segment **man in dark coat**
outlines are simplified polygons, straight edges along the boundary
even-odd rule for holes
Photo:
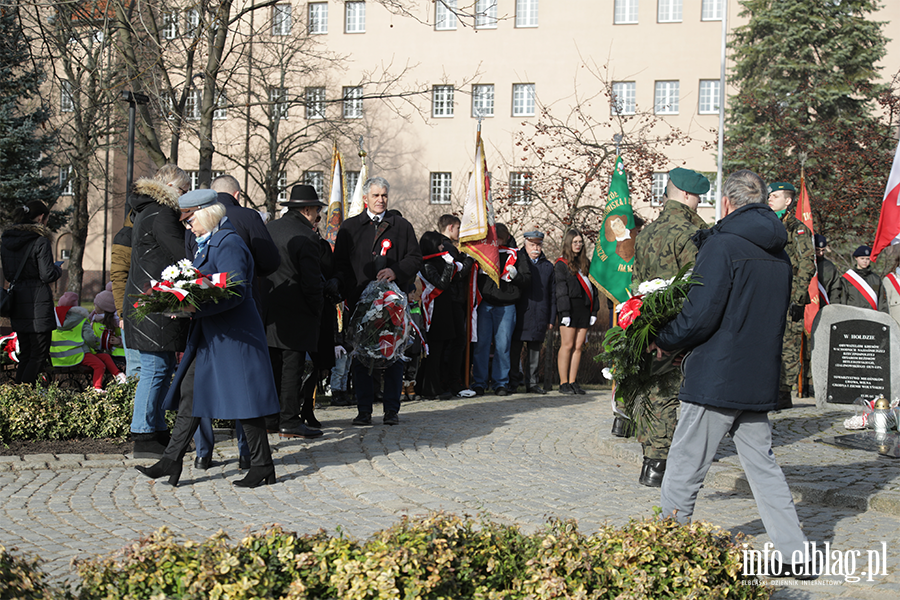
[[[320,266],[321,252],[319,239],[314,229],[316,214],[326,205],[320,201],[314,188],[309,185],[297,185],[292,188],[289,201],[280,203],[288,209],[284,216],[268,224],[268,230],[281,255],[280,267],[263,281],[264,320],[269,351],[280,401],[281,411],[277,418],[267,418],[267,427],[272,430],[277,422],[282,437],[319,437],[323,432],[305,427],[303,415],[305,407],[300,390],[308,380],[315,381],[312,354],[316,352],[321,328],[331,326],[322,322],[324,284]]]
[[[731,434],[767,532],[778,552],[789,562],[784,566],[793,576],[802,576],[803,562],[792,561],[795,551],[802,557],[807,540],[802,531],[787,482],[772,453],[770,425],[766,414],[777,407],[780,375],[781,349],[791,291],[792,266],[785,250],[787,232],[767,205],[766,183],[757,174],[744,170],[732,174],[725,183],[723,197],[725,217],[714,227],[698,234],[699,250],[693,276],[700,284],[691,287],[682,312],[661,330],[649,349],[662,353],[691,349],[682,366],[685,376],[679,395],[682,405],[670,452],[661,495],[663,516],[673,516],[681,522],[691,521],[698,492],[723,436]],[[779,563],[773,572],[787,574]]]
[[[355,308],[364,289],[372,280],[394,281],[401,290],[409,289],[413,279],[424,263],[413,226],[398,214],[387,214],[389,183],[382,177],[368,178],[364,185],[366,193],[363,197],[367,207],[365,211],[344,221],[336,239],[334,253],[335,275],[340,283],[342,294],[349,307]],[[370,425],[375,392],[375,380],[367,367],[355,359],[351,368],[359,415],[352,422],[356,425]],[[398,417],[404,362],[396,361],[383,371],[384,390],[383,395],[385,412],[383,422],[392,425],[400,423]]]
[[[513,339],[511,347],[510,391],[515,392],[520,383],[524,381],[526,392],[544,395],[547,391],[538,384],[537,373],[540,361],[541,346],[556,317],[556,303],[554,265],[547,259],[542,250],[544,235],[541,231],[531,231],[524,234],[525,244],[520,250],[531,262],[531,285],[523,291],[522,296],[517,304],[516,325],[513,332]],[[524,362],[524,377],[519,365],[522,351],[527,345],[527,352]]]
[[[450,285],[448,292],[450,296],[452,309],[452,324],[455,334],[449,350],[446,354],[445,366],[452,393],[462,397],[474,397],[474,392],[465,386],[464,364],[466,347],[469,342],[467,337],[468,327],[468,285],[471,270],[476,262],[472,257],[459,251],[458,249],[461,220],[454,215],[444,214],[438,219],[438,230],[442,235],[442,243],[460,266]]]

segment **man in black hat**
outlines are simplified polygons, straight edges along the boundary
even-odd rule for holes
[[[277,270],[266,277],[263,284],[263,318],[281,409],[280,415],[267,417],[267,429],[278,429],[282,437],[317,437],[322,435],[321,430],[309,428],[304,424],[305,414],[312,411],[312,398],[305,402],[302,390],[305,385],[315,381],[312,357],[317,349],[320,327],[330,327],[329,323],[322,323],[324,281],[321,273],[319,241],[314,226],[318,212],[327,205],[320,201],[314,188],[309,185],[297,185],[292,187],[289,201],[279,203],[288,210],[281,218],[269,223],[267,228],[280,254],[281,262]]]
[[[864,245],[859,247],[852,253],[857,266],[847,271],[842,277],[840,299],[837,303],[845,305],[888,312],[887,303],[882,285],[881,278],[871,270],[871,248]]]
[[[340,283],[342,294],[351,310],[355,308],[364,289],[372,280],[394,281],[401,290],[407,290],[416,274],[423,267],[423,257],[412,225],[396,212],[387,210],[390,185],[383,177],[371,177],[364,183],[366,210],[344,221],[335,241],[334,254],[335,274]],[[362,363],[354,359],[351,369],[359,413],[353,420],[354,425],[371,425],[376,379]],[[392,425],[398,424],[404,362],[396,361],[383,371],[384,424]]]

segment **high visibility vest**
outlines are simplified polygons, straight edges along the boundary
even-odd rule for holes
[[[97,338],[101,340],[101,344],[100,351],[107,353],[113,356],[125,357],[125,351],[123,347],[119,346],[110,346],[108,343],[108,337],[115,335],[121,338],[121,334],[114,331],[108,330],[106,326],[101,322],[96,322],[92,322],[92,329]]]
[[[81,363],[88,348],[83,338],[82,331],[82,327],[86,319],[82,319],[76,326],[69,330],[65,330],[57,329],[52,332],[50,354],[51,362],[54,367],[65,367],[77,365]]]

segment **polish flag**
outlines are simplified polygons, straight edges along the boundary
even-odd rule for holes
[[[884,197],[871,256],[873,263],[881,251],[888,246],[900,243],[900,146],[899,144],[893,162]]]

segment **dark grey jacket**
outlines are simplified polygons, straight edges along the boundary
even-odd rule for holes
[[[21,263],[25,260],[25,265],[15,286],[14,305],[11,316],[11,325],[15,331],[25,333],[45,332],[55,330],[54,304],[52,291],[49,284],[59,279],[62,273],[61,268],[54,264],[50,230],[45,227],[34,224],[20,224],[11,226],[4,231],[0,240],[0,252],[4,276],[8,280],[14,278]],[[28,248],[35,241],[33,248]]]

